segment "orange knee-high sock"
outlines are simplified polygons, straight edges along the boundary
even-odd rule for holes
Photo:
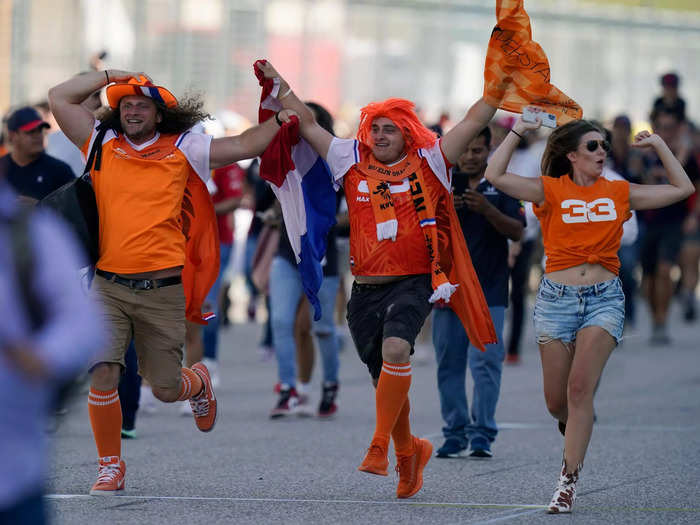
[[[401,411],[407,399],[411,381],[411,367],[410,363],[397,364],[384,362],[380,375],[376,391],[376,425],[373,440],[378,439],[387,443]]]
[[[91,387],[88,398],[88,407],[90,420],[99,457],[116,456],[121,457],[121,437],[122,415],[118,390],[102,391],[97,390],[93,387]]]
[[[203,384],[201,379],[197,373],[188,368],[182,368],[181,389],[178,401],[186,400],[196,396],[202,391]]]
[[[409,422],[410,404],[408,397],[407,397],[391,433],[392,439],[393,437],[395,451],[397,455],[410,455],[414,453],[414,445]]]

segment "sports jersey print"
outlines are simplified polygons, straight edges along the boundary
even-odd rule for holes
[[[347,200],[350,222],[350,265],[353,275],[409,275],[430,273],[431,266],[424,235],[419,224],[412,198],[411,187],[408,179],[389,185],[398,227],[396,240],[377,240],[377,226],[370,199],[370,186],[365,178],[354,166],[360,159],[358,141],[334,138],[328,151],[328,163],[336,183],[342,182]],[[418,150],[426,188],[423,189],[436,204],[436,208],[443,205],[443,199],[449,198],[449,190],[451,183],[451,167],[444,157],[437,141],[432,148]]]
[[[546,273],[569,268],[584,263],[599,264],[615,274],[619,272],[620,263],[617,256],[623,231],[623,223],[631,217],[629,201],[629,183],[625,181],[611,181],[601,177],[591,186],[577,186],[568,175],[557,178],[543,176],[542,180],[544,188],[545,200],[541,205],[535,205],[533,209],[541,224],[546,258]]]
[[[202,134],[187,132],[180,135],[156,135],[152,140],[138,146],[133,144],[124,136],[110,130],[103,139],[101,169],[93,174],[93,182],[100,219],[100,255],[97,265],[102,270],[125,274],[147,272],[184,265],[186,240],[183,230],[181,209],[188,177],[193,170],[205,181],[209,176],[209,150],[211,137]],[[96,134],[94,130],[92,136],[81,149],[84,155],[88,153]]]

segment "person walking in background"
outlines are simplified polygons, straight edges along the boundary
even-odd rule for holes
[[[44,139],[45,131],[49,126],[34,108],[26,106],[15,111],[7,118],[8,142],[11,149],[10,153],[0,159],[0,169],[4,171],[6,179],[20,196],[37,201],[43,198],[55,190],[74,179],[73,173],[69,166],[63,162],[48,155],[44,150]]]
[[[279,247],[272,264],[270,276],[270,295],[272,334],[277,358],[280,388],[278,401],[270,414],[270,418],[278,418],[294,413],[305,415],[311,413],[308,407],[308,384],[301,382],[297,385],[297,372],[296,361],[299,353],[302,361],[309,359],[309,350],[313,355],[313,342],[304,328],[310,324],[311,330],[317,339],[322,359],[323,375],[320,401],[317,412],[318,417],[325,418],[332,416],[337,411],[336,400],[338,391],[339,349],[334,320],[335,302],[339,286],[336,235],[332,228],[328,234],[322,283],[318,295],[322,313],[319,321],[311,322],[309,305],[304,294],[302,279],[297,268],[297,259],[288,237],[284,221],[281,221]],[[319,104],[307,103],[319,125],[329,133],[333,134],[333,119],[329,112]],[[336,213],[342,198],[342,193],[336,193]],[[300,334],[296,329],[300,320],[302,325]],[[298,386],[303,389],[299,393]],[[282,210],[277,208],[280,215]],[[297,319],[301,315],[304,319]]]
[[[394,440],[399,481],[396,493],[398,498],[412,497],[422,488],[424,468],[432,455],[432,444],[411,434],[409,392],[412,374],[410,360],[416,338],[435,301],[451,300],[461,304],[461,320],[466,323],[472,342],[480,346],[496,340],[483,295],[470,262],[451,199],[451,167],[465,147],[488,123],[496,109],[481,100],[475,103],[464,118],[439,140],[418,120],[412,101],[393,99],[370,104],[362,109],[357,140],[336,138],[314,120],[313,115],[269,62],[257,62],[265,77],[279,84],[279,101],[284,108],[292,109],[299,114],[301,135],[328,163],[334,182],[344,187],[350,220],[351,266],[355,281],[348,307],[348,324],[360,358],[367,366],[376,389],[376,427],[367,453],[358,470],[373,474],[387,476],[389,441]],[[471,300],[472,310],[467,309],[466,300]]]
[[[432,332],[437,361],[437,383],[439,392],[445,442],[437,451],[437,457],[444,458],[465,456],[471,443],[471,457],[492,458],[491,446],[498,432],[495,420],[496,407],[500,391],[501,376],[505,352],[502,335],[505,312],[508,301],[508,240],[519,241],[523,232],[525,220],[523,207],[519,201],[499,191],[483,178],[489,157],[491,133],[489,127],[485,127],[460,156],[452,180],[454,204],[473,264],[485,296],[498,339],[496,343],[487,345],[485,353],[469,348],[469,340],[459,319],[447,303],[434,306]],[[467,365],[471,372],[474,384],[470,413],[466,393],[466,377]]]
[[[533,202],[542,227],[546,258],[545,274],[540,284],[535,305],[535,333],[542,361],[544,391],[547,408],[556,419],[565,438],[562,466],[557,487],[548,508],[549,513],[570,513],[574,503],[577,483],[593,428],[593,399],[596,387],[608,358],[621,339],[624,325],[624,294],[617,274],[620,264],[617,256],[624,223],[630,216],[631,209],[650,209],[682,201],[694,192],[694,187],[681,165],[661,137],[643,131],[635,137],[634,147],[654,149],[667,170],[669,184],[639,185],[623,181],[609,181],[601,177],[609,145],[600,129],[587,120],[574,120],[556,129],[549,137],[542,161],[542,177],[526,178],[506,172],[509,160],[523,134],[540,126],[541,121],[530,124],[520,119],[491,158],[486,171],[486,179],[499,189],[516,198]]]
[[[644,224],[643,234],[640,240],[640,260],[643,272],[642,286],[652,315],[651,343],[655,345],[667,345],[672,342],[667,330],[667,318],[673,294],[672,267],[678,263],[684,235],[683,227],[689,216],[688,199],[684,200],[659,209],[647,210],[639,215]],[[700,169],[690,151],[689,146],[682,138],[682,124],[677,112],[665,109],[654,110],[651,116],[653,130],[658,135],[677,157],[692,182],[697,183],[700,179]],[[656,152],[652,151],[648,156],[650,165],[645,182],[653,187],[668,180],[668,170]]]
[[[205,433],[212,430],[216,422],[217,402],[206,366],[198,362],[190,368],[182,368],[185,320],[203,322],[201,304],[219,269],[215,266],[197,266],[198,277],[185,289],[181,276],[194,273],[192,256],[205,265],[219,262],[215,237],[214,212],[204,183],[214,169],[261,153],[280,127],[274,122],[258,126],[238,136],[215,139],[190,129],[205,117],[200,99],[190,98],[179,102],[167,89],[155,85],[144,75],[118,70],[102,70],[75,76],[48,91],[51,108],[61,129],[86,155],[94,146],[102,150],[91,172],[99,214],[99,257],[92,288],[103,304],[113,338],[103,357],[93,363],[88,406],[99,459],[98,479],[89,492],[94,495],[118,494],[125,487],[125,464],[121,456],[121,412],[117,387],[127,347],[133,336],[140,374],[149,381],[155,396],[166,403],[189,399],[197,428]],[[110,111],[100,123],[81,103],[88,95],[106,85]],[[194,236],[201,246],[209,246],[212,252],[189,254],[187,242]],[[280,118],[287,119],[291,113],[285,111]]]
[[[0,312],[4,321],[0,325],[0,429],[2,435],[0,442],[0,524],[43,525],[46,521],[43,493],[49,463],[46,424],[54,409],[58,387],[70,381],[94,359],[105,342],[107,329],[102,319],[100,305],[83,292],[77,270],[86,264],[76,241],[66,225],[47,210],[22,211],[17,195],[8,184],[5,171],[0,168]]]
[[[527,297],[530,291],[529,279],[532,268],[534,253],[539,246],[541,235],[539,222],[533,212],[532,203],[523,201],[526,223],[522,238],[518,241],[508,241],[508,264],[510,268],[510,321],[507,342],[505,363],[509,365],[518,365],[521,361],[520,351],[525,313],[528,308]],[[540,177],[540,166],[543,149],[543,141],[538,140],[537,134],[532,134],[521,139],[509,163],[508,172],[531,178]],[[508,124],[507,134],[514,122],[514,120]]]
[[[222,280],[229,264],[233,248],[234,234],[234,225],[232,213],[240,204],[244,191],[246,172],[236,163],[213,170],[210,188],[214,187],[212,198],[217,219],[220,251],[220,267],[218,276],[207,297],[206,302],[215,315],[202,330],[202,336],[204,348],[204,362],[210,372],[214,388],[219,384],[218,350],[219,330],[223,323],[222,318],[228,314],[220,309],[221,300],[220,296]]]

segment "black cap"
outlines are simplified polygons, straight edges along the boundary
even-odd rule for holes
[[[49,128],[50,126],[47,122],[43,120],[37,110],[32,107],[28,106],[17,110],[10,115],[7,120],[7,126],[9,131],[30,131],[35,129],[38,127],[44,127]]]

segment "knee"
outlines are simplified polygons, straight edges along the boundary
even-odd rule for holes
[[[382,347],[382,356],[384,360],[393,363],[404,363],[409,361],[411,348],[408,342],[398,338],[391,337],[384,340]]]
[[[563,399],[559,396],[549,395],[545,395],[545,399],[547,408],[550,414],[556,419],[560,421],[566,421],[567,417],[567,400]]]
[[[572,376],[569,380],[568,386],[567,388],[568,402],[572,407],[580,407],[590,403],[592,403],[593,393],[593,389],[585,379],[577,376]]]
[[[152,391],[155,398],[163,402],[168,403],[174,402],[178,400],[179,396],[179,389],[158,387],[153,386]]]
[[[91,373],[91,382],[92,386],[99,390],[103,391],[112,390],[118,387],[121,370],[121,365],[114,363],[100,363],[94,367]]]

